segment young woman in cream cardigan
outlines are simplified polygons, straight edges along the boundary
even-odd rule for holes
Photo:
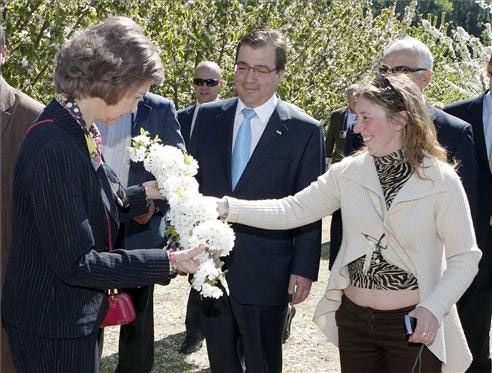
[[[446,163],[446,152],[437,142],[434,128],[421,93],[407,76],[379,77],[371,84],[363,84],[357,93],[356,113],[358,117],[355,131],[362,135],[366,148],[357,155],[346,158],[332,167],[314,183],[296,195],[277,200],[247,201],[226,197],[218,201],[218,210],[228,221],[268,229],[290,229],[313,222],[341,208],[344,229],[341,250],[333,266],[325,293],[315,311],[314,320],[331,342],[339,346],[342,372],[410,372],[420,358],[422,372],[464,372],[472,360],[458,317],[455,304],[474,278],[481,255],[475,241],[470,211],[462,185],[452,165]],[[409,337],[404,334],[403,320],[406,313],[418,319],[414,333]]]

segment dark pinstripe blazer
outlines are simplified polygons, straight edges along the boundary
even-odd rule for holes
[[[98,330],[100,322],[107,309],[107,299],[103,289],[141,286],[167,279],[169,267],[165,251],[158,249],[134,250],[115,250],[111,253],[106,252],[109,236],[116,237],[119,221],[146,212],[146,204],[143,187],[128,188],[132,207],[125,213],[118,210],[112,199],[106,175],[96,174],[92,166],[82,130],[72,117],[57,101],[53,100],[40,116],[38,124],[31,129],[21,146],[14,175],[13,228],[13,241],[2,296],[2,318],[12,326],[46,338],[74,338],[94,334]],[[107,220],[102,195],[108,195],[112,219]]]

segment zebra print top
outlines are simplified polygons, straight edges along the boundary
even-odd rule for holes
[[[413,290],[418,289],[418,285],[417,280],[414,275],[386,261],[381,252],[379,244],[372,255],[370,266],[365,275],[363,269],[365,256],[359,258],[350,263],[348,267],[351,285],[355,287],[379,290],[399,290],[404,289]],[[412,174],[411,168],[404,155],[402,150],[401,150],[379,158],[375,158],[375,164],[378,175],[383,191],[387,208],[389,208],[395,196]]]

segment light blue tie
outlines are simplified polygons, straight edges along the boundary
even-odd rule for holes
[[[256,114],[254,110],[249,108],[244,108],[242,111],[244,118],[242,121],[237,134],[232,154],[231,177],[233,191],[234,190],[248,162],[250,156],[251,142],[251,120]]]

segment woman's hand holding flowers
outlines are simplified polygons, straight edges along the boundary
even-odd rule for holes
[[[174,252],[175,263],[176,267],[179,272],[192,273],[196,273],[199,265],[199,261],[193,258],[205,251],[206,246],[202,244],[198,246],[193,248],[177,251]]]

